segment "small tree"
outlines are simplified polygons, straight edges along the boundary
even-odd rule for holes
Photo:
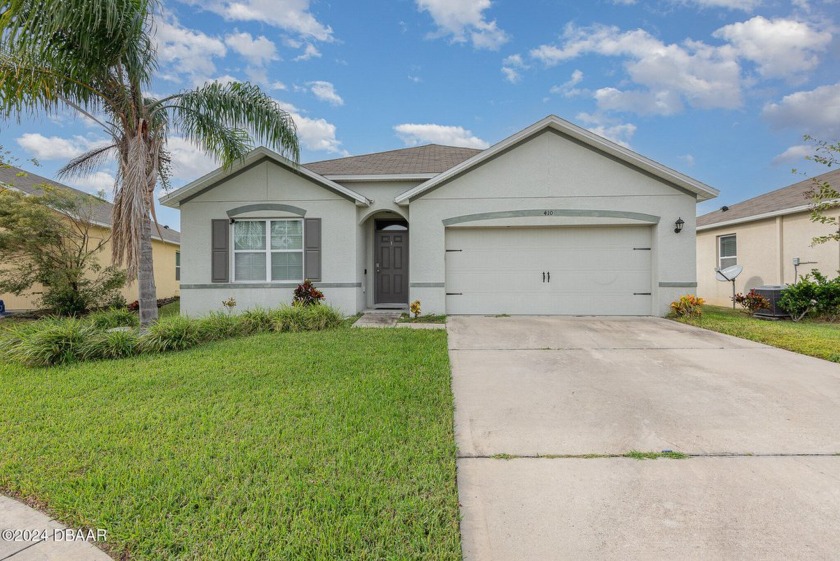
[[[840,208],[840,192],[827,181],[814,178],[812,188],[806,193],[806,197],[811,201],[811,222],[838,226],[838,230],[833,233],[812,238],[812,246],[832,241],[840,241],[840,224],[837,217],[826,215],[831,209]],[[831,168],[831,167],[840,164],[840,141],[832,143],[824,140],[818,140],[806,135],[804,140],[815,143],[815,154],[806,158]]]
[[[109,234],[98,236],[104,229],[96,227],[93,219],[95,208],[102,203],[95,197],[45,185],[40,195],[28,195],[12,189],[0,188],[0,291],[20,295],[26,293],[39,296],[39,305],[61,315],[79,315],[95,307],[106,305],[116,300],[126,280],[126,273],[112,266],[103,268],[99,263],[97,254],[109,240]]]

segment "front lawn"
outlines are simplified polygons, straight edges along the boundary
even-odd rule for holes
[[[445,331],[338,329],[324,332],[270,333],[208,344],[188,351],[36,370],[0,363],[0,490],[44,506],[60,520],[75,527],[106,528],[111,555],[142,559],[460,559],[460,551],[450,379]]]
[[[702,318],[696,319],[680,319],[679,321],[711,330],[763,343],[803,354],[840,363],[840,324],[804,320],[799,322],[788,320],[773,321],[754,318],[742,311],[729,308],[713,306],[704,306]]]

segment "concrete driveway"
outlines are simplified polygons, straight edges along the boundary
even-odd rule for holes
[[[518,317],[514,318],[454,317],[447,322],[455,399],[463,546],[466,561],[529,559],[837,559],[840,541],[840,365],[656,318]],[[687,459],[640,460],[586,455],[620,455],[633,450],[648,452],[672,450],[692,455]]]

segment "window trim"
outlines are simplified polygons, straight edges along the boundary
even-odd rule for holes
[[[305,272],[305,226],[303,218],[244,218],[233,220],[232,228],[230,228],[230,249],[231,253],[230,266],[230,277],[234,283],[266,284],[264,283],[277,284],[302,283]],[[265,250],[236,250],[235,235],[236,224],[241,222],[261,222],[265,224]],[[271,222],[299,222],[301,226],[301,249],[271,249]],[[236,253],[264,253],[266,265],[266,278],[261,280],[240,280],[236,278]],[[301,257],[301,277],[297,279],[291,279],[275,280],[271,279],[271,257],[272,253],[299,253]]]
[[[737,235],[736,233],[729,234],[717,236],[717,265],[719,270],[725,269],[727,267],[723,267],[721,263],[722,259],[734,259],[735,263],[728,266],[733,266],[738,264]],[[735,251],[734,255],[722,256],[722,243],[725,238],[735,238]]]

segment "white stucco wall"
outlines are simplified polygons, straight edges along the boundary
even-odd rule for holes
[[[181,203],[182,248],[181,309],[184,314],[196,316],[223,309],[221,301],[231,296],[237,299],[237,312],[256,306],[265,307],[291,303],[293,290],[292,283],[278,287],[264,287],[257,284],[211,282],[211,220],[227,218],[227,212],[235,207],[264,202],[286,204],[306,210],[305,218],[322,218],[322,279],[318,284],[326,295],[326,302],[349,314],[357,311],[360,286],[357,270],[356,204],[270,161],[264,161]],[[296,218],[296,214],[274,211],[255,211],[237,218]]]
[[[652,315],[665,315],[671,302],[682,294],[695,292],[695,197],[635,169],[552,132],[545,132],[410,203],[411,255],[410,280],[410,298],[422,300],[424,313],[445,313],[445,235],[444,220],[470,214],[504,211],[551,209],[582,210],[605,210],[648,214],[661,217],[659,224],[653,227],[652,252],[653,266]],[[576,218],[540,215],[505,219],[505,226],[558,226],[581,222]],[[686,222],[682,233],[674,234],[674,222],[680,217]],[[458,227],[489,226],[490,222],[461,223]],[[679,283],[687,286],[665,287],[659,283]],[[601,219],[601,223],[615,223],[614,219]],[[600,223],[589,218],[586,223]]]

